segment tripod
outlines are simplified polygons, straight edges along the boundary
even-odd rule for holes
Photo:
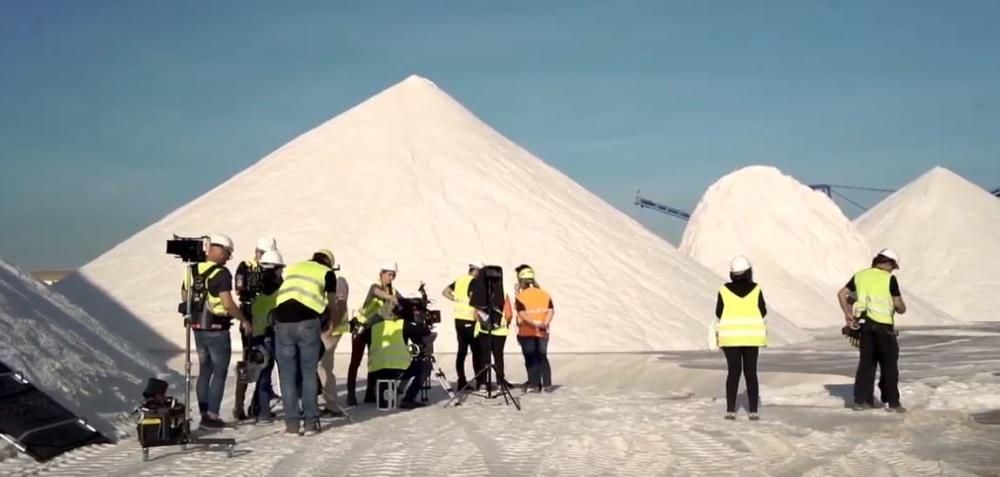
[[[191,422],[190,413],[191,373],[192,364],[191,359],[192,313],[193,295],[199,285],[195,283],[198,275],[198,268],[196,263],[185,260],[188,264],[192,285],[186,295],[186,306],[184,320],[186,331],[185,368],[185,389],[184,406],[185,414],[182,434],[178,443],[184,451],[191,444],[201,444],[209,446],[226,446],[227,457],[232,457],[236,441],[232,438],[200,438],[192,436],[190,426]],[[143,459],[148,459],[148,448],[143,448]],[[200,284],[201,288],[206,285]]]
[[[454,399],[456,395],[447,379],[447,378],[443,370],[437,363],[436,359],[432,354],[428,358],[424,358],[432,367],[432,371],[421,388],[421,402],[429,402],[429,398],[428,393],[432,386],[431,379],[433,378],[449,397],[450,399]]]
[[[466,383],[464,388],[461,389],[443,406],[446,407],[454,401],[456,406],[460,406],[465,399],[463,397],[464,391],[470,387],[474,382],[478,382],[481,375],[486,372],[486,399],[492,399],[498,396],[503,396],[504,403],[509,406],[513,403],[515,408],[519,411],[521,410],[521,403],[510,391],[505,379],[499,379],[500,375],[493,361],[493,355],[492,350],[486,350],[485,356],[486,362],[473,379]],[[493,318],[489,316],[490,312],[487,308],[487,310],[476,310],[476,314],[481,313],[485,316],[487,336],[493,336]],[[499,388],[497,395],[493,395],[493,387],[490,378],[491,374],[497,374],[497,388]],[[492,285],[487,285],[490,290],[489,296],[493,296]],[[484,321],[481,317],[478,322],[482,323]],[[492,310],[493,313],[497,313],[497,310]],[[494,373],[489,373],[491,369]],[[498,312],[502,315],[504,312]]]

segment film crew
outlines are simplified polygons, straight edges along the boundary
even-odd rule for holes
[[[334,326],[331,322],[322,332],[321,339],[322,350],[320,362],[320,383],[324,400],[324,408],[321,412],[322,417],[343,417],[345,414],[337,399],[336,378],[334,371],[335,350],[341,338],[345,333],[349,333],[349,328],[347,303],[349,294],[349,287],[347,281],[342,276],[338,276],[336,287],[336,301],[328,305],[333,307],[333,315],[340,317],[339,324]],[[339,271],[335,258],[331,258],[334,271]]]
[[[300,433],[300,412],[304,422],[301,434],[312,435],[321,432],[317,399],[318,391],[318,380],[312,377],[316,376],[320,358],[322,315],[327,314],[332,326],[338,326],[341,316],[334,316],[334,306],[327,306],[336,302],[336,275],[333,270],[333,253],[325,249],[314,253],[311,259],[287,267],[276,301],[276,306],[271,315],[274,323],[275,352],[280,378],[282,399],[285,413],[286,433]],[[297,388],[297,380],[301,380],[301,394]],[[311,377],[306,380],[298,377]]]
[[[854,329],[860,328],[860,356],[855,378],[853,409],[858,411],[871,408],[874,403],[874,384],[876,365],[881,369],[881,397],[887,411],[901,413],[907,410],[901,405],[898,384],[898,367],[899,349],[894,315],[906,313],[906,305],[902,298],[898,281],[893,272],[899,268],[899,257],[892,249],[883,249],[873,258],[871,266],[856,273],[838,293],[838,299],[848,327]],[[857,300],[852,307],[848,298],[853,291]]]
[[[758,420],[759,391],[757,371],[759,348],[767,346],[766,325],[766,304],[760,286],[753,281],[752,266],[749,260],[743,256],[737,256],[730,261],[730,281],[720,288],[717,296],[716,315],[718,320],[716,333],[718,345],[723,351],[727,362],[728,371],[726,383],[726,406],[725,419],[732,420],[736,419],[736,401],[741,375],[745,376],[750,420]]]
[[[375,383],[371,379],[371,374],[373,367],[373,362],[377,359],[384,360],[378,365],[383,366],[387,360],[396,365],[402,359],[397,356],[394,360],[384,354],[387,350],[380,350],[381,355],[377,358],[374,355],[373,343],[376,341],[372,335],[373,326],[379,322],[394,316],[394,309],[402,297],[392,284],[399,270],[395,262],[383,262],[380,268],[379,281],[370,286],[360,313],[360,318],[364,323],[364,330],[361,335],[366,339],[369,352],[368,366],[369,376],[366,386],[365,403],[375,403]],[[352,359],[350,364],[348,380],[349,394],[349,400],[354,397],[354,384],[361,359],[358,353],[352,352]],[[407,364],[409,361],[409,355],[407,349]]]
[[[199,368],[196,390],[201,417],[200,426],[208,428],[225,427],[225,422],[219,417],[231,355],[231,342],[230,329],[232,320],[236,318],[244,329],[249,329],[251,324],[232,298],[233,277],[225,265],[231,257],[234,249],[233,241],[224,234],[209,235],[209,247],[206,253],[206,261],[197,264],[197,274],[206,282],[206,297],[203,310],[204,318],[193,320],[191,326],[199,360]],[[181,296],[182,301],[187,301],[187,292],[194,280],[189,268],[185,275]]]
[[[284,268],[283,256],[276,250],[270,250],[263,253],[259,260],[259,265],[263,276],[260,295],[255,299],[251,307],[252,315],[252,334],[250,342],[251,348],[263,348],[266,352],[266,361],[256,379],[256,384],[251,401],[249,415],[255,418],[255,422],[273,423],[273,415],[271,411],[271,402],[279,398],[273,391],[272,382],[273,369],[275,364],[274,330],[271,321],[271,312],[277,305],[278,292],[282,283],[282,272]]]
[[[538,286],[534,270],[530,266],[522,265],[516,269],[518,282],[515,307],[517,313],[518,339],[524,357],[528,378],[524,388],[524,392],[552,391],[551,369],[547,354],[551,321],[554,315],[554,305],[550,294]]]
[[[469,285],[484,266],[481,261],[471,261],[468,266],[467,274],[460,276],[441,292],[444,297],[454,302],[454,317],[457,342],[458,346],[456,358],[457,388],[462,389],[466,387],[467,381],[465,370],[465,363],[467,354],[471,349],[473,368],[476,372],[481,369],[479,346],[476,340],[476,321],[473,308],[469,304]]]
[[[270,237],[259,237],[256,243],[255,253],[253,258],[241,262],[237,267],[235,275],[235,289],[240,300],[241,310],[245,316],[250,316],[253,303],[260,292],[258,283],[252,283],[260,270],[260,260],[265,252],[271,250],[277,250],[275,239]],[[236,385],[234,406],[233,411],[234,419],[241,421],[247,418],[244,405],[245,401],[245,395],[248,384],[245,380],[238,380]],[[240,331],[242,349],[246,351],[250,348],[250,333]],[[246,353],[244,352],[244,364]]]

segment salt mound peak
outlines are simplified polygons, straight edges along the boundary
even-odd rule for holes
[[[331,246],[351,287],[350,308],[358,309],[383,260],[399,263],[399,289],[412,293],[422,280],[444,319],[435,348],[443,353],[456,350],[451,304],[439,292],[464,271],[469,257],[505,267],[505,284],[512,288],[514,267],[525,262],[536,268],[541,284],[552,292],[557,309],[551,350],[560,352],[627,351],[704,348],[719,278],[641,225],[489,127],[427,79],[411,76],[289,142],[237,175],[106,252],[56,285],[73,299],[93,305],[96,314],[140,339],[151,333],[176,347],[183,345],[184,333],[175,310],[182,271],[180,261],[164,254],[164,241],[173,234],[196,235],[219,232],[232,236],[237,252],[228,266],[233,271],[239,260],[250,257],[257,235],[273,232],[287,263],[307,259],[315,250]],[[776,314],[770,322],[775,345],[809,337]]]
[[[112,333],[103,325],[64,297],[32,278],[30,274],[0,259],[0,347],[0,360],[12,368],[23,372],[33,384],[79,417],[83,417],[108,437],[120,437],[134,429],[134,422],[129,417],[148,377],[165,376],[161,368],[150,360],[135,346]]]
[[[935,167],[885,199],[855,221],[859,230],[871,243],[892,248],[901,254],[900,277],[921,295],[961,320],[994,321],[1000,320],[992,299],[1000,284],[996,270],[1000,269],[1000,254],[995,246],[1000,242],[1000,201],[984,189],[946,168]]]
[[[808,187],[774,167],[754,165],[742,168],[724,176],[709,187],[696,208],[685,230],[679,250],[691,256],[709,268],[727,274],[730,258],[740,254],[748,256],[754,266],[755,280],[761,284],[768,303],[796,324],[803,327],[837,326],[842,320],[835,294],[856,271],[869,265],[874,252],[841,211],[827,196]],[[943,313],[913,299],[908,314],[900,317],[901,324],[941,323]]]

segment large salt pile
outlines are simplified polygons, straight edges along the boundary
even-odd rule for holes
[[[893,247],[901,256],[901,268],[898,272],[902,283],[950,314],[962,320],[987,321],[1000,321],[994,298],[1000,288],[1000,201],[985,190],[947,169],[936,167],[887,198],[855,221],[860,232],[874,245]]]
[[[830,199],[772,167],[750,166],[724,176],[708,189],[693,213],[682,239],[679,249],[713,270],[727,274],[729,260],[738,253],[748,256],[754,264],[754,277],[762,286],[767,302],[796,324],[803,327],[839,326],[843,321],[835,294],[856,271],[869,265],[874,251]],[[954,321],[942,312],[926,304],[903,287],[909,310],[898,318],[901,324],[931,324]]]
[[[148,377],[163,377],[163,371],[134,346],[115,335],[94,318],[23,271],[0,260],[0,330],[0,360],[13,369],[22,371],[34,385],[78,416],[84,417],[108,437],[125,435],[134,424],[127,416],[137,404]]]
[[[143,335],[147,326],[176,346],[184,343],[176,312],[181,262],[164,254],[164,241],[174,233],[194,235],[218,231],[232,235],[237,245],[236,260],[249,257],[258,234],[275,234],[286,261],[303,260],[320,247],[332,247],[353,290],[348,305],[357,309],[382,260],[399,262],[398,286],[412,293],[422,280],[445,318],[435,349],[443,352],[456,349],[450,304],[439,293],[475,259],[504,266],[508,287],[514,283],[513,268],[523,262],[535,266],[541,285],[553,293],[556,310],[551,349],[556,352],[657,350],[705,347],[707,327],[713,317],[715,293],[719,278],[631,219],[487,126],[428,79],[412,76],[290,142],[227,181],[115,247],[57,285],[73,299],[109,311],[102,316],[115,326]],[[773,344],[808,338],[804,333],[777,315],[770,321]]]

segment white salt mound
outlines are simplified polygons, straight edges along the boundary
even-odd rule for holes
[[[1000,201],[985,190],[947,169],[936,167],[887,198],[855,221],[859,230],[871,243],[892,247],[901,255],[900,280],[923,297],[959,319],[978,321],[1000,321],[995,302],[1000,283]]]
[[[350,306],[358,309],[383,260],[399,262],[398,288],[412,293],[422,280],[444,316],[436,347],[443,352],[456,350],[451,305],[439,293],[477,259],[504,267],[508,293],[514,282],[513,268],[524,262],[535,266],[541,286],[552,292],[556,311],[551,348],[553,352],[662,350],[705,347],[707,328],[712,319],[719,278],[643,227],[489,127],[426,78],[412,76],[293,140],[227,181],[116,246],[57,285],[69,296],[99,310],[110,325],[140,337],[152,330],[166,340],[150,341],[150,346],[183,346],[184,330],[175,311],[182,272],[179,260],[164,254],[164,243],[172,234],[193,235],[222,232],[235,238],[237,261],[251,257],[257,236],[274,233],[287,263],[305,259],[318,249],[331,246],[351,287]],[[770,322],[773,344],[806,339],[807,335],[776,315]],[[508,352],[520,352],[512,337]]]
[[[838,326],[844,321],[835,295],[855,272],[870,265],[874,251],[835,204],[825,196],[770,166],[750,166],[728,174],[709,187],[696,208],[685,230],[679,250],[727,277],[731,258],[742,253],[753,262],[754,278],[761,285],[767,303],[799,326],[808,328]],[[901,285],[909,310],[897,318],[901,325],[932,324],[955,321],[944,313],[924,303],[906,288],[908,281],[903,280]]]
[[[21,371],[34,385],[78,416],[83,417],[109,438],[121,437],[135,424],[127,419],[137,403],[148,377],[163,376],[163,371],[134,346],[111,333],[99,322],[61,295],[52,291],[25,272],[0,260],[0,343],[0,360],[13,369]]]

